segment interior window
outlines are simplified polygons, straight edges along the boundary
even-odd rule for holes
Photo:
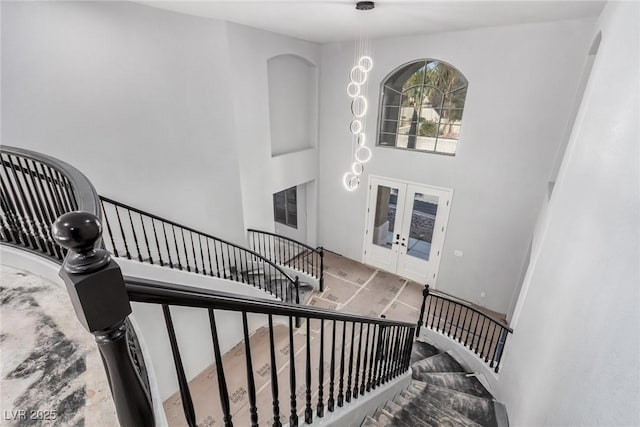
[[[295,228],[297,228],[297,188],[295,186],[277,193],[273,194],[274,216],[274,221]]]

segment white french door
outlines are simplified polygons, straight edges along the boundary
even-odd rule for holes
[[[435,286],[449,212],[452,190],[375,177],[371,176],[365,250],[365,263],[421,283],[426,283]]]

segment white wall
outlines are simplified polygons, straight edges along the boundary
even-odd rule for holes
[[[506,313],[508,321],[511,320],[515,306],[519,297],[524,278],[530,263],[532,251],[536,249],[539,244],[539,238],[541,234],[540,229],[546,222],[548,211],[549,200],[554,188],[560,166],[564,157],[571,132],[573,128],[578,111],[583,98],[585,88],[589,78],[600,40],[598,38],[592,42],[588,52],[584,53],[586,58],[583,68],[578,87],[574,97],[570,113],[564,130],[562,139],[554,157],[553,166],[548,177],[547,190],[547,197],[543,198],[539,211],[530,244],[521,270],[521,274],[518,281],[513,294],[509,309]]]
[[[613,2],[606,6],[591,37],[595,38],[598,31],[602,31],[602,40],[550,202],[539,246],[534,252],[513,321],[514,335],[507,343],[497,396],[506,403],[511,425],[578,425],[625,426],[640,425],[638,406],[640,399],[640,311],[639,232],[640,228],[639,117],[640,34],[639,30],[640,6],[636,3]]]
[[[561,142],[589,45],[593,19],[482,29],[402,38],[374,40],[372,44],[374,67],[370,75],[369,106],[378,106],[379,86],[386,75],[400,65],[421,58],[435,58],[451,63],[463,73],[469,82],[460,140],[456,156],[452,157],[374,146],[372,161],[366,165],[364,183],[371,174],[455,189],[438,280],[437,288],[501,312],[507,312],[519,279],[540,204],[546,195],[548,179],[556,151]],[[351,118],[346,87],[353,58],[353,43],[323,44],[320,89],[320,119],[319,244],[353,259],[362,260],[367,190],[365,185],[351,194],[343,189],[341,179],[350,164],[351,147],[348,126]],[[372,146],[375,138],[378,109],[374,107],[369,112],[366,131]],[[452,256],[455,249],[464,251],[464,258]],[[486,299],[480,298],[480,292],[486,292]]]
[[[100,193],[230,240],[244,241],[244,234],[237,153],[233,124],[225,22],[198,18],[125,2],[2,2],[2,143],[36,150],[65,160],[85,173]]]
[[[318,164],[317,148],[312,148],[272,157],[270,137],[271,133],[269,111],[269,87],[267,63],[269,59],[281,55],[295,55],[317,66],[320,60],[320,47],[316,44],[236,24],[227,23],[230,59],[230,67],[233,71],[231,83],[234,101],[235,125],[237,130],[240,173],[244,218],[247,228],[256,228],[270,231],[274,231],[272,194],[290,187],[317,179]],[[313,230],[314,236],[316,227],[315,218],[310,216],[308,220],[308,230]],[[313,134],[317,134],[315,119],[311,120],[310,127]],[[316,203],[308,199],[308,204]]]

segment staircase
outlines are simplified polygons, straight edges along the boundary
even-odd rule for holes
[[[361,425],[363,427],[386,426],[405,426],[434,427],[438,426],[495,427],[503,427],[508,426],[505,408],[501,403],[497,402],[475,376],[467,372],[449,353],[441,352],[435,347],[423,341],[415,341],[411,356],[412,380],[409,387],[377,409],[372,416],[367,416]]]
[[[468,374],[453,357],[422,341],[411,343],[422,327],[456,341],[498,373],[507,335],[513,332],[503,321],[453,297],[424,287],[418,323],[344,313],[303,304],[316,283],[301,283],[298,272],[316,280],[319,290],[323,289],[323,251],[267,232],[249,229],[252,250],[104,197],[100,198],[84,175],[67,163],[31,151],[3,146],[0,155],[0,242],[41,255],[62,266],[60,274],[66,284],[74,310],[84,328],[94,335],[107,373],[120,425],[151,427],[164,418],[164,411],[156,412],[144,363],[146,356],[133,337],[135,331],[130,326],[131,302],[155,308],[154,328],[164,322],[167,340],[160,343],[163,350],[153,353],[172,356],[161,360],[164,368],[177,382],[183,424],[192,427],[201,426],[193,399],[189,377],[201,361],[189,360],[189,349],[211,338],[209,363],[215,361],[215,369],[207,372],[216,378],[222,424],[232,426],[232,405],[245,398],[249,417],[239,424],[257,427],[259,419],[271,419],[276,427],[288,418],[289,425],[310,424],[335,410],[349,410],[353,400],[364,399],[377,388],[413,369],[410,385],[364,420],[362,426],[509,426],[503,404],[497,403],[473,374]],[[237,295],[178,283],[123,276],[118,262],[134,261],[239,282],[271,294],[281,301]],[[243,385],[229,389],[222,360],[224,345],[243,342],[244,358],[237,358],[239,375],[235,371],[230,384],[239,379]],[[269,350],[252,348],[250,331],[260,326],[266,332]],[[180,322],[182,309],[199,313],[198,324],[190,318],[186,328]],[[272,399],[257,397],[268,381]],[[216,317],[225,330],[219,335]],[[304,320],[305,333],[296,333]]]

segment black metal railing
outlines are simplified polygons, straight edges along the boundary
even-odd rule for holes
[[[191,392],[181,361],[180,350],[176,341],[171,311],[171,306],[182,306],[207,310],[209,315],[214,357],[218,375],[218,390],[222,415],[218,422],[226,426],[232,425],[229,398],[219,342],[214,310],[240,312],[242,317],[249,418],[252,426],[258,426],[258,414],[271,420],[274,426],[288,422],[293,426],[298,425],[298,416],[304,415],[305,423],[312,424],[314,416],[323,417],[326,409],[332,413],[337,405],[341,407],[407,371],[409,367],[410,351],[416,324],[393,321],[381,318],[373,318],[281,302],[249,298],[207,290],[140,279],[125,278],[127,291],[131,301],[160,305],[163,311],[174,360],[184,414],[189,426],[197,425]],[[268,408],[257,408],[255,376],[251,354],[257,350],[251,347],[247,321],[247,314],[265,316],[268,330],[272,403]],[[275,360],[273,316],[283,316],[288,319],[287,331],[289,346],[287,350],[289,361],[278,367]],[[294,340],[295,329],[293,325],[295,316],[306,320],[305,342],[299,347],[304,347],[304,372],[296,372]],[[289,371],[290,386],[277,383],[278,371],[283,367]],[[286,410],[282,411],[279,399],[283,387],[290,398]],[[304,391],[298,395],[296,387],[303,379]],[[312,343],[312,323],[318,334]],[[336,372],[337,362],[341,368]]]
[[[53,228],[53,236],[70,251],[61,273],[72,295],[72,300],[82,322],[95,334],[104,357],[121,424],[127,426],[152,426],[155,422],[142,387],[125,387],[128,382],[141,384],[134,374],[128,351],[120,339],[124,333],[121,327],[131,311],[130,302],[156,305],[161,308],[172,353],[179,392],[186,424],[190,426],[200,425],[188,381],[172,316],[172,307],[183,307],[206,310],[210,321],[200,327],[210,328],[214,361],[217,375],[217,398],[220,409],[220,424],[231,427],[235,416],[237,425],[258,426],[259,419],[266,418],[277,427],[287,422],[292,426],[297,426],[302,415],[308,425],[316,417],[323,418],[326,409],[331,412],[364,395],[407,371],[416,324],[362,316],[277,301],[244,297],[233,294],[145,279],[123,277],[116,263],[106,251],[93,248],[100,235],[100,224],[96,217],[88,213],[72,212],[59,217]],[[216,324],[216,313],[226,311],[241,314],[245,362],[242,374],[247,380],[245,414],[232,413],[225,369],[219,338],[220,327]],[[270,406],[259,406],[252,353],[263,354],[268,349],[252,347],[249,331],[248,314],[254,319],[261,315],[268,330],[269,363],[271,398]],[[288,361],[277,366],[274,342],[274,317],[286,319]],[[305,341],[295,346],[295,318],[305,319],[306,333],[300,335]],[[278,382],[279,370],[288,370],[289,387]],[[296,353],[304,355],[304,369],[301,373],[296,364]],[[288,402],[279,398],[283,388],[289,397]],[[296,387],[299,383],[305,384],[301,390]]]
[[[131,302],[161,306],[173,358],[184,415],[188,426],[196,426],[198,422],[189,384],[182,361],[172,314],[172,307],[188,307],[207,311],[211,335],[219,404],[221,409],[220,424],[233,426],[231,409],[215,311],[235,312],[241,315],[248,403],[247,423],[256,427],[261,416],[277,427],[288,421],[291,426],[297,426],[302,415],[306,423],[354,400],[407,371],[413,339],[422,325],[446,335],[468,347],[498,372],[507,335],[513,332],[508,326],[471,306],[446,295],[432,292],[426,285],[418,324],[366,317],[299,305],[297,280],[292,280],[278,265],[256,252],[106,198],[100,200],[90,182],[72,166],[47,156],[21,149],[1,147],[0,238],[2,242],[43,255],[62,265],[61,276],[66,283],[72,305],[81,324],[95,337],[105,368],[120,424],[124,426],[154,427],[155,421],[148,385],[144,378],[143,355],[136,349],[128,319],[132,311]],[[138,278],[124,278],[118,265],[105,248],[105,244],[116,256],[243,282],[273,293],[284,301],[248,298],[221,292]],[[258,404],[252,352],[248,323],[249,317],[262,316],[268,332],[271,401],[267,408]],[[274,318],[287,320],[288,361],[277,366],[274,343]],[[288,370],[289,387],[278,382],[278,371]],[[305,334],[293,327],[297,319],[305,320]],[[296,354],[303,354],[304,369],[296,367]],[[289,401],[279,399],[283,387],[289,395]],[[101,216],[105,222],[107,235],[103,242]],[[294,334],[304,337],[304,342],[296,344]]]
[[[91,213],[101,218],[99,201],[91,184],[78,170],[64,162],[42,154],[14,147],[2,146],[0,153],[1,164],[0,173],[0,242],[29,250],[61,262],[67,251],[55,242],[51,233],[51,224],[63,213],[79,209]]]
[[[298,277],[293,278],[279,266],[259,253],[161,217],[114,200],[100,196],[105,221],[105,244],[107,249],[117,257],[121,257],[142,262],[204,275],[232,280],[253,286],[274,295],[284,301],[300,303],[299,284]]]
[[[106,372],[120,424],[124,426],[154,426],[154,421],[149,384],[143,357],[135,332],[128,318],[131,309],[128,302],[107,313],[103,309],[122,299],[117,287],[118,267],[110,263],[102,243],[100,220],[102,213],[98,196],[92,184],[80,171],[60,160],[28,150],[6,146],[0,148],[0,242],[43,256],[53,262],[64,265],[62,275],[67,283],[72,305],[80,322],[95,338]],[[78,218],[82,220],[65,222],[59,218]],[[89,281],[84,273],[94,274]],[[58,229],[51,226],[54,221],[59,225]],[[79,239],[87,244],[76,245]],[[66,229],[66,233],[60,233],[61,227]]]
[[[418,328],[416,334],[418,335],[422,325],[449,337],[468,348],[498,373],[503,353],[504,346],[509,333],[513,333],[512,329],[503,322],[481,311],[467,303],[444,294],[435,292],[426,285],[423,292],[423,300],[420,312]]]
[[[315,248],[293,239],[270,232],[253,229],[248,229],[248,239],[251,249],[275,263],[303,273],[318,280],[320,291],[324,290],[324,251],[322,247]]]

